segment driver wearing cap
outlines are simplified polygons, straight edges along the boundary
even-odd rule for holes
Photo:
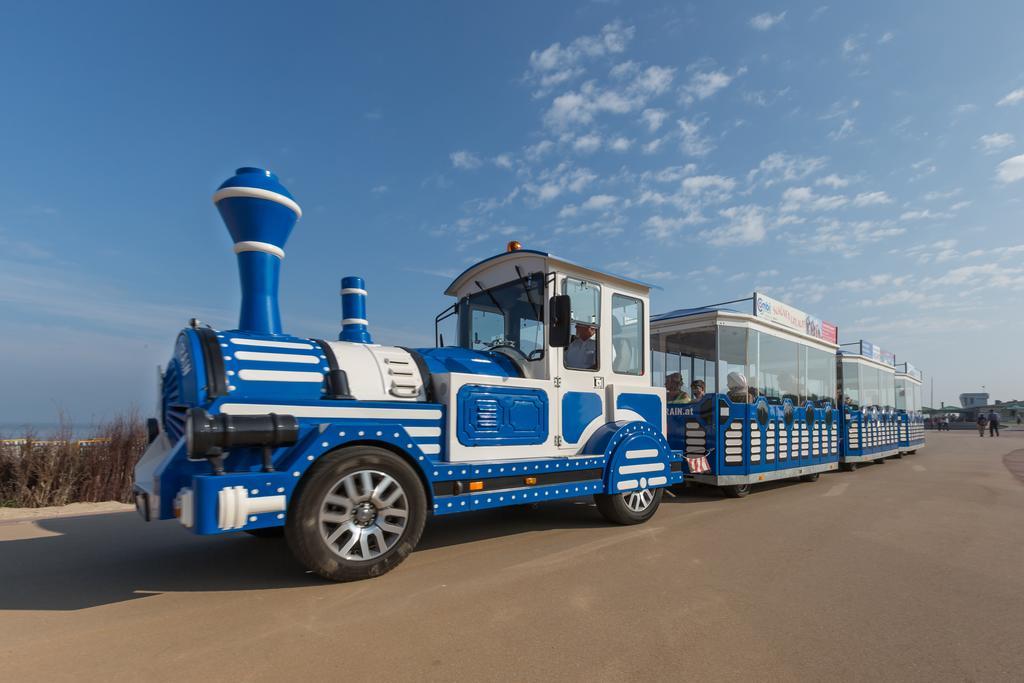
[[[570,368],[589,370],[596,369],[597,365],[595,332],[596,328],[592,323],[576,322],[575,336],[567,348],[565,354],[565,365]]]

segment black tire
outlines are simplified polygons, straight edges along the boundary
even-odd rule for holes
[[[608,521],[616,524],[629,525],[644,523],[654,515],[658,508],[663,497],[664,488],[646,489],[639,492],[632,492],[624,494],[595,494],[594,498],[596,506],[601,515]],[[632,496],[642,492],[646,491],[652,494],[650,501],[642,510],[633,509],[627,502],[627,496]]]
[[[820,473],[814,473],[802,475],[798,478],[802,482],[815,482],[820,478]]]
[[[257,538],[263,539],[278,538],[282,537],[284,534],[284,526],[278,526],[276,527],[266,527],[257,529],[245,530],[245,533]]]
[[[304,476],[291,500],[284,534],[292,553],[301,564],[322,577],[334,581],[353,581],[379,576],[398,566],[413,550],[419,541],[425,524],[427,500],[423,485],[413,468],[399,456],[385,449],[368,446],[355,446],[335,451],[320,458]],[[384,527],[397,527],[400,516],[383,514],[375,501],[357,495],[352,502],[341,489],[343,482],[353,475],[362,476],[378,477],[381,483],[388,477],[404,497],[397,502],[382,501],[391,511],[402,510],[406,514],[404,526],[388,541]],[[359,542],[360,548],[351,547],[350,554],[365,547],[372,555],[365,560],[341,554],[344,549],[329,542],[330,534],[337,532],[354,544],[359,536],[342,528],[353,529],[357,526],[362,539],[373,539],[373,549],[369,548],[369,540]],[[348,511],[326,499],[329,495],[336,500],[345,500],[352,504]],[[346,520],[337,522],[320,519],[322,514]],[[380,539],[384,539],[385,549],[382,553]],[[396,489],[387,487],[389,497]]]
[[[899,452],[893,456],[894,458],[898,459],[902,459],[904,454],[903,452]]]
[[[850,472],[854,471],[858,468],[859,462],[847,462],[845,463],[841,463],[841,468],[843,471]]]
[[[735,498],[743,498],[750,494],[751,487],[749,483],[747,484],[743,484],[724,486],[721,487],[722,491],[726,497]]]

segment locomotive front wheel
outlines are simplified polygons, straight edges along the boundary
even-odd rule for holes
[[[855,471],[858,467],[858,462],[854,462],[841,463],[841,470],[849,472]]]
[[[723,492],[727,497],[738,498],[746,497],[750,492],[750,484],[740,484],[721,487]]]
[[[413,468],[398,456],[382,448],[359,446],[340,450],[322,457],[302,479],[290,505],[284,534],[291,550],[300,563],[322,577],[335,581],[353,581],[382,575],[400,564],[415,548],[423,531],[426,514],[426,494]]]
[[[664,489],[641,489],[621,494],[595,494],[594,499],[598,510],[603,517],[610,522],[625,525],[631,525],[645,522],[654,515],[663,497]]]
[[[810,474],[806,474],[799,477],[799,480],[803,482],[814,482],[819,479],[820,473],[814,473]]]

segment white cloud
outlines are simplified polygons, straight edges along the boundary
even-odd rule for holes
[[[706,175],[704,176],[693,176],[684,178],[680,184],[684,195],[694,196],[699,195],[706,195],[710,198],[717,198],[724,202],[735,188],[736,184],[734,179],[717,175]]]
[[[600,148],[602,141],[601,135],[591,133],[579,137],[574,141],[573,146],[575,151],[586,154],[591,153]]]
[[[860,64],[864,64],[870,59],[870,55],[862,47],[862,42],[865,36],[862,34],[856,36],[852,35],[847,37],[843,42],[841,46],[841,53],[843,58],[851,63]]]
[[[543,140],[535,144],[526,147],[524,151],[524,156],[531,161],[536,161],[554,149],[555,146],[553,142],[549,140]]]
[[[779,182],[790,182],[802,179],[820,170],[825,166],[826,158],[822,157],[804,157],[779,153],[773,153],[760,162],[759,166],[749,172],[747,177],[748,183],[756,180],[758,176],[762,176],[764,186],[768,187]]]
[[[698,100],[703,100],[709,98],[719,91],[729,86],[736,77],[746,72],[746,68],[740,68],[734,76],[720,69],[709,71],[694,70],[688,83],[683,88],[680,95],[681,101],[688,104]]]
[[[997,102],[997,106],[1008,106],[1017,104],[1024,101],[1024,88],[1020,88],[1009,93]]]
[[[647,125],[649,132],[654,133],[660,128],[668,116],[668,112],[664,109],[652,108],[648,108],[643,111],[641,115],[641,120]]]
[[[844,178],[835,174],[830,174],[821,178],[820,178],[815,181],[815,185],[820,186],[827,186],[833,189],[839,189],[848,186],[850,182],[849,178]]]
[[[585,70],[582,64],[586,60],[624,52],[628,44],[635,34],[635,27],[625,27],[619,20],[604,26],[599,35],[579,37],[564,47],[556,42],[543,50],[531,52],[529,60],[530,66],[524,77],[526,81],[536,84],[539,89],[533,94],[538,97],[546,95],[552,88],[562,84],[582,74]]]
[[[836,141],[844,139],[850,136],[854,131],[855,127],[855,123],[853,119],[848,118],[843,120],[843,121],[839,128],[828,133],[829,139]]]
[[[616,204],[618,200],[618,197],[605,194],[598,194],[590,197],[580,206],[584,210],[605,210],[610,208]]]
[[[386,193],[390,188],[386,185],[382,184],[376,186],[371,189],[371,192],[375,194],[381,194]]]
[[[880,36],[878,40],[878,44],[886,44],[892,41],[895,37],[893,32],[887,31]]]
[[[961,201],[954,204],[950,206],[950,211],[955,212],[967,207],[971,205],[974,202],[967,200],[969,201]]]
[[[635,93],[648,96],[655,96],[664,93],[670,86],[674,78],[675,68],[656,66],[650,66],[638,75],[634,82],[628,87]]]
[[[962,190],[962,188],[955,188],[945,192],[935,191],[931,191],[922,196],[925,201],[933,201],[939,199],[948,199],[958,195]]]
[[[679,148],[685,153],[691,156],[703,156],[711,152],[715,147],[711,140],[701,134],[702,123],[691,121],[684,119],[677,120],[678,130],[682,140]]]
[[[644,154],[653,154],[657,152],[660,148],[664,141],[664,138],[657,138],[643,145],[642,150]]]
[[[536,180],[525,183],[521,188],[538,203],[544,203],[556,198],[566,191],[579,193],[598,177],[587,168],[575,168],[564,162],[554,168],[546,169],[537,175]]]
[[[497,167],[505,169],[511,169],[513,165],[512,157],[507,154],[498,154],[493,160],[493,162]]]
[[[996,177],[999,182],[1006,184],[1018,181],[1024,179],[1024,153],[1007,159],[1003,161],[997,166]]]
[[[571,204],[565,206],[560,210],[558,214],[559,218],[567,218],[576,216],[578,212],[578,206]]]
[[[900,220],[906,221],[909,220],[923,220],[927,219],[932,220],[947,219],[951,217],[949,214],[940,212],[934,212],[928,209],[922,210],[913,210],[903,212],[900,216]]]
[[[625,137],[620,136],[612,139],[608,145],[611,150],[618,152],[625,152],[629,150],[634,141]]]
[[[465,150],[460,150],[450,154],[450,158],[453,166],[460,169],[467,170],[472,170],[480,167],[482,162],[477,156],[470,152]]]
[[[783,21],[786,14],[786,10],[776,15],[765,13],[759,14],[753,17],[749,21],[749,25],[756,30],[763,31],[767,31]]]
[[[889,204],[893,202],[892,198],[884,191],[876,191],[857,194],[854,198],[852,202],[855,207],[863,207],[877,205]]]
[[[1013,135],[1009,133],[994,133],[983,135],[979,138],[979,142],[983,150],[987,153],[991,153],[1005,148],[1011,146],[1015,143],[1015,139]]]
[[[763,208],[755,205],[744,205],[723,209],[718,213],[729,221],[726,224],[717,228],[701,231],[701,237],[718,246],[739,246],[752,244],[762,241],[767,233]]]
[[[696,222],[688,218],[672,217],[672,218],[656,215],[650,217],[645,221],[644,225],[648,234],[658,240],[664,240],[672,236],[679,231],[686,225]]]
[[[633,81],[623,89],[605,88],[599,87],[594,80],[583,83],[577,91],[570,91],[557,96],[544,116],[544,124],[556,130],[565,130],[577,125],[589,125],[601,113],[623,114],[642,109],[651,98],[663,92],[670,85],[674,69],[652,66],[645,70]]]
[[[840,208],[848,203],[848,198],[841,195],[832,195],[828,196],[816,195],[810,187],[794,187],[785,189],[779,209],[784,213],[790,213],[804,210],[815,211],[830,211]]]
[[[937,167],[930,158],[927,158],[911,164],[911,169],[915,172],[910,176],[910,181],[916,181],[934,173],[937,171]]]

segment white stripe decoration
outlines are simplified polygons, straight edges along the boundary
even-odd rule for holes
[[[667,478],[662,476],[657,477],[651,477],[648,481],[648,486],[657,486],[662,485],[667,483]]]
[[[273,362],[309,364],[317,364],[320,362],[317,357],[309,355],[257,352],[240,350],[235,352],[235,357],[240,360],[245,360],[267,362]]]
[[[368,321],[366,319],[358,318],[346,318],[342,319],[341,323],[343,326],[350,325],[368,325]]]
[[[618,490],[623,490],[637,488],[639,485],[639,481],[635,480],[628,480],[620,481],[617,486]]]
[[[656,449],[640,449],[638,450],[628,451],[624,454],[627,459],[640,459],[657,457],[660,452]]]
[[[340,291],[340,295],[355,294],[366,296],[368,293],[366,289],[358,288],[342,288]]]
[[[247,187],[228,187],[218,190],[213,196],[213,201],[215,204],[224,199],[238,197],[269,200],[283,205],[295,212],[297,217],[301,219],[302,211],[298,204],[292,199],[284,195],[272,191],[259,188]]]
[[[439,437],[441,434],[441,427],[408,427],[404,430],[412,437]]]
[[[442,411],[435,409],[401,409],[379,408],[307,406],[297,405],[227,403],[220,406],[220,412],[235,415],[265,415],[270,413],[287,414],[297,417],[312,418],[334,418],[396,420],[441,420]]]
[[[241,380],[252,381],[306,382],[323,382],[324,377],[322,373],[314,372],[243,369],[239,371],[238,376]]]
[[[439,454],[441,450],[440,445],[418,444],[418,446],[423,453],[429,455]]]
[[[313,346],[307,343],[287,342],[266,340],[239,338],[231,338],[230,342],[236,345],[266,347],[279,348],[302,350],[313,350]]]
[[[628,465],[622,466],[618,468],[619,474],[622,475],[635,474],[647,472],[655,472],[664,470],[664,463],[644,463],[646,464]]]
[[[234,244],[233,250],[236,254],[253,251],[267,253],[275,256],[282,260],[285,256],[284,250],[272,244],[258,241],[241,241]]]

